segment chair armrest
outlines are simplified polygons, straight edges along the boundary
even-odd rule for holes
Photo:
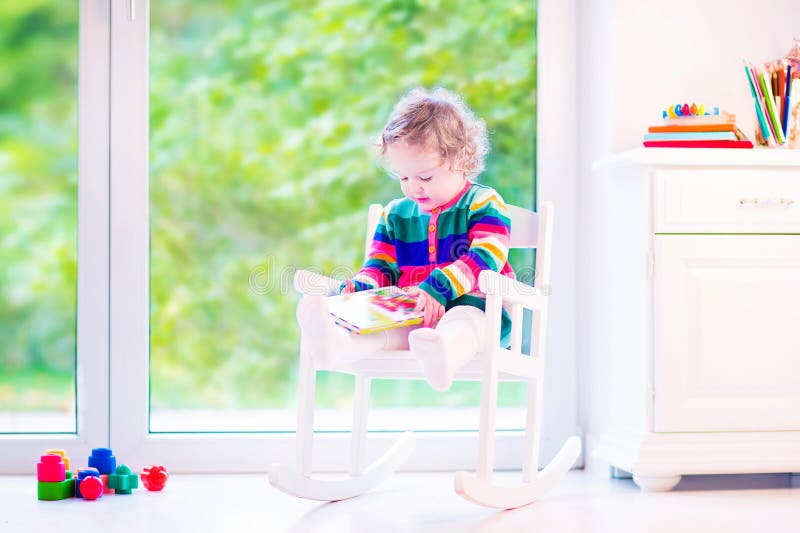
[[[294,287],[297,292],[301,294],[328,296],[338,294],[342,281],[325,276],[321,274],[306,270],[298,270],[294,276]]]
[[[528,309],[544,309],[547,303],[549,292],[543,290],[520,282],[490,270],[484,270],[480,272],[478,280],[478,288],[489,297],[493,295],[500,297],[503,302],[517,303]]]

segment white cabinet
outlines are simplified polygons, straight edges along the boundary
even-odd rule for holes
[[[593,180],[588,249],[587,305],[584,396],[587,413],[587,450],[591,457],[632,473],[637,484],[648,490],[670,490],[685,474],[800,472],[800,154],[793,151],[638,149],[596,164]]]
[[[782,431],[800,429],[800,235],[655,235],[654,300],[654,386],[655,394],[654,432],[747,431]]]

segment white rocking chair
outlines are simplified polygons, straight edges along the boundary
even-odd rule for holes
[[[551,203],[543,203],[538,213],[510,205],[512,232],[510,238],[510,248],[536,248],[536,288],[505,278],[494,272],[482,271],[477,286],[487,295],[485,348],[455,374],[455,380],[481,380],[481,400],[477,473],[456,472],[454,482],[456,493],[477,504],[502,509],[516,508],[534,502],[554,486],[574,464],[580,453],[581,443],[577,436],[570,437],[551,461],[541,472],[537,472],[541,429],[548,295],[550,265],[553,209]],[[414,449],[414,434],[408,431],[379,459],[366,468],[363,464],[367,433],[367,415],[372,378],[409,379],[424,379],[419,363],[406,351],[384,351],[358,359],[343,357],[326,367],[317,364],[306,351],[301,340],[297,437],[297,469],[275,464],[270,467],[269,480],[276,488],[299,497],[325,501],[334,501],[354,497],[372,489],[400,467]],[[316,373],[317,369],[351,373],[356,377],[349,475],[342,480],[311,477],[311,459]],[[493,484],[495,416],[499,380],[521,380],[529,382],[522,480],[522,485],[505,487]],[[300,270],[295,277],[295,288],[299,291],[323,287],[327,294],[337,293],[341,281]],[[522,352],[523,308],[534,310],[530,356]],[[504,303],[510,311],[512,326],[510,349],[500,348],[501,309]],[[377,203],[369,208],[367,239],[367,250],[382,210]]]

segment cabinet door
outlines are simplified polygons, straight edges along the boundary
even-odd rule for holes
[[[659,432],[712,431],[800,430],[800,235],[657,235],[655,239],[654,410],[654,429]]]

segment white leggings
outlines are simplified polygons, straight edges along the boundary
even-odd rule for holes
[[[341,362],[357,360],[383,350],[407,350],[420,362],[421,368],[428,382],[434,389],[442,391],[449,389],[457,370],[474,357],[484,341],[484,312],[474,306],[456,306],[447,311],[433,328],[414,326],[363,335],[359,335],[349,332],[335,324],[329,313],[322,296],[304,296],[299,303],[297,315],[302,337],[301,341],[312,358],[325,367],[336,361]]]
[[[474,332],[475,346],[473,354],[481,349],[484,338],[484,332],[485,316],[483,311],[474,306],[460,305],[448,310],[436,324],[434,328],[439,334],[448,338],[464,338],[470,332]],[[347,332],[352,339],[351,350],[359,355],[367,355],[382,350],[409,350],[408,338],[410,333],[423,327],[419,325],[415,325],[373,334],[359,335]]]
[[[301,327],[301,333],[308,345],[323,344],[324,351],[330,352],[332,346],[336,346],[334,350],[344,356],[361,357],[383,350],[409,350],[409,334],[423,328],[419,325],[393,329],[382,332],[360,335],[349,332],[335,324],[328,315],[320,324],[318,311],[311,313],[302,310],[315,307],[314,300],[319,301],[322,297],[304,295],[299,303],[297,317]],[[469,341],[467,348],[472,348],[473,355],[482,345],[484,337],[484,312],[476,307],[463,305],[453,307],[447,311],[434,327],[435,331],[445,338],[454,340]],[[324,330],[328,330],[332,335],[328,336]]]

